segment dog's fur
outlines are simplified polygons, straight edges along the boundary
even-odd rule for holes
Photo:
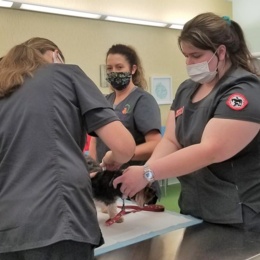
[[[100,202],[104,204],[100,208],[104,212],[107,210],[110,218],[113,218],[117,213],[117,206],[116,202],[118,198],[122,198],[122,193],[120,190],[121,185],[119,184],[116,189],[113,186],[113,180],[118,177],[122,175],[123,171],[121,170],[113,171],[103,170],[95,160],[86,154],[85,158],[87,163],[87,166],[89,173],[97,172],[91,176],[93,195],[95,202],[100,205]],[[134,198],[132,198],[138,206],[142,207],[146,204],[155,204],[157,199],[156,190],[152,187],[147,186],[143,190],[136,194]],[[122,222],[124,218],[122,218],[117,222]],[[107,207],[106,209],[104,205]]]

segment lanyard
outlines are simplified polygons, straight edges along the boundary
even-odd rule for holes
[[[130,213],[134,213],[142,211],[158,212],[162,212],[165,210],[164,206],[155,204],[151,205],[146,205],[142,207],[137,206],[133,205],[125,205],[125,201],[123,199],[123,204],[122,206],[118,206],[118,208],[121,208],[121,211],[114,217],[109,219],[105,222],[106,226],[109,226],[113,224],[121,218],[121,217]]]

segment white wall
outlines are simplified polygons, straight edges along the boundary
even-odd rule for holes
[[[258,0],[233,0],[233,20],[239,23],[243,30],[246,38],[247,43],[249,48],[252,53],[259,53],[260,51],[260,1]]]
[[[223,15],[228,15],[231,8],[232,3],[228,0],[161,0],[163,1],[155,0],[132,0],[128,1],[124,0],[74,0],[70,1],[66,0],[15,0],[16,3],[28,3],[68,9],[77,10],[107,15],[111,15],[137,19],[171,23],[184,23],[199,13],[210,11]],[[223,14],[223,10],[227,12]]]
[[[1,37],[0,52],[0,57],[4,55],[11,47],[35,36],[48,38],[53,41],[61,48],[66,59],[66,63],[78,64],[96,84],[100,87],[100,65],[105,63],[105,56],[108,49],[112,44],[119,43],[128,44],[134,46],[141,58],[145,72],[146,78],[149,84],[151,76],[172,76],[172,87],[173,95],[181,82],[187,78],[187,73],[185,67],[185,60],[178,47],[177,41],[180,31],[171,29],[137,25],[71,17],[59,15],[32,12],[6,8],[0,8],[0,33]],[[119,13],[123,16],[130,16],[130,10],[133,14],[138,13],[142,10],[145,15],[141,15],[143,19],[151,17],[151,20],[160,20],[162,16],[168,21],[167,15],[163,11],[163,5],[157,0],[135,0],[131,1],[126,4],[124,0],[95,0],[91,1],[81,0],[66,1],[62,0],[24,0],[24,2],[28,2],[48,5],[52,4],[57,6],[102,13],[106,11],[108,13],[115,11]],[[223,15],[232,15],[232,4],[226,0],[186,0],[184,5],[183,0],[163,0],[167,5],[164,10],[174,17],[177,12],[180,17],[183,13],[191,18],[194,15],[204,11],[211,11]],[[162,125],[165,125],[169,110],[170,104],[160,105],[162,120]],[[109,93],[109,88],[101,88],[101,91],[105,94]],[[138,12],[133,11],[138,7]],[[197,7],[193,8],[196,2]],[[151,15],[149,11],[153,11]]]

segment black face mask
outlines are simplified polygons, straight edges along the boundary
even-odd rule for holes
[[[119,90],[119,91],[124,89],[129,85],[131,77],[132,76],[130,72],[111,72],[107,74],[107,76],[106,80],[111,84],[114,89]]]

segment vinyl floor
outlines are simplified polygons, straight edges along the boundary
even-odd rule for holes
[[[180,210],[178,204],[178,200],[180,192],[180,185],[178,182],[177,184],[173,184],[169,185],[166,186],[166,191],[163,187],[162,190],[162,195],[161,200],[156,204],[160,204],[164,206],[166,210],[178,212],[179,214]]]

